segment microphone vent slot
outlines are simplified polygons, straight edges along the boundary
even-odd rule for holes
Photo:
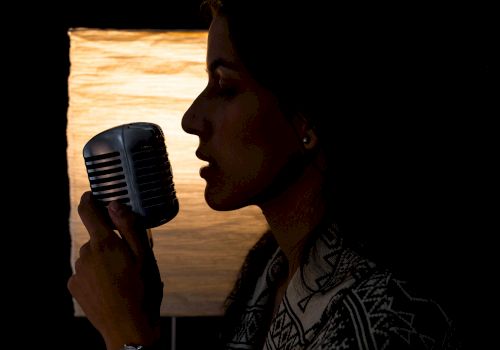
[[[154,147],[143,147],[138,150],[132,151],[132,156],[139,193],[143,208],[150,208],[177,200],[173,183],[173,178],[169,161],[165,146],[161,144]]]
[[[128,194],[127,184],[119,152],[112,152],[104,154],[86,157],[84,157],[91,190],[95,198],[102,201],[103,201],[106,206],[111,200],[117,200],[123,203],[129,203],[130,201]]]

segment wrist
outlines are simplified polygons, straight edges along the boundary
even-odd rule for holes
[[[119,350],[161,350],[160,342],[157,342],[157,343],[147,346],[132,344],[124,344],[122,348]]]
[[[133,336],[129,333],[127,337],[119,336],[112,338],[106,338],[106,349],[127,350],[154,350],[161,349],[160,343],[161,334],[159,326],[157,329],[153,330],[153,332],[146,332],[147,334],[138,334]]]

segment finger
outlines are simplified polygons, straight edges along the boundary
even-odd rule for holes
[[[81,246],[79,250],[79,256],[74,263],[74,273],[79,273],[79,271],[81,271],[82,260],[91,253],[89,252],[90,248],[90,242],[87,242]]]
[[[75,295],[77,288],[77,281],[75,275],[71,275],[67,282],[67,288],[72,295],[73,296]]]
[[[149,229],[147,229],[147,235],[148,241],[150,248],[153,248],[153,242],[152,231],[149,227]]]
[[[142,227],[138,218],[129,207],[116,201],[112,201],[108,206],[109,215],[113,223],[136,257],[142,258],[151,248],[150,247],[147,231],[144,227]]]
[[[78,208],[78,212],[82,221],[90,235],[91,241],[99,241],[109,237],[115,234],[112,227],[110,226],[109,221],[105,216],[105,213],[92,196],[92,192],[88,191],[82,195]]]
[[[82,245],[79,250],[79,257],[83,257],[89,254],[90,242],[91,241],[88,241]]]
[[[81,259],[77,259],[74,264],[74,273],[77,274],[81,271],[81,266],[82,264]]]

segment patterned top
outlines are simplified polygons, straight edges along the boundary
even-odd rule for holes
[[[311,249],[308,258],[292,277],[276,314],[269,323],[265,321],[272,311],[274,299],[273,286],[286,266],[285,254],[278,248],[264,269],[240,319],[225,347],[227,349],[260,349],[262,345],[257,335],[267,333],[263,350],[376,349],[457,349],[452,324],[438,304],[431,300],[417,296],[407,283],[396,278],[389,271],[380,269],[375,264],[347,248],[332,226],[321,233]]]

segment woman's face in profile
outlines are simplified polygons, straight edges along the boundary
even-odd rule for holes
[[[239,208],[249,204],[259,204],[256,199],[271,183],[293,153],[296,153],[300,146],[299,136],[279,108],[277,99],[270,91],[257,83],[250,75],[236,54],[230,39],[226,19],[220,16],[215,16],[211,24],[208,35],[207,64],[208,84],[192,104],[183,117],[182,126],[185,131],[198,136],[200,141],[196,154],[201,159],[207,161],[208,165],[200,170],[200,176],[206,180],[205,198],[210,207],[217,210],[230,210]]]

